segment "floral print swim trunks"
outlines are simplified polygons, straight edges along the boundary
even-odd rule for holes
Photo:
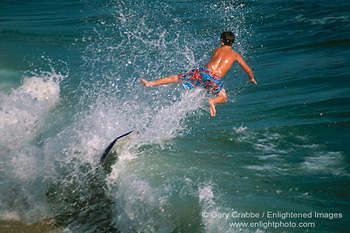
[[[218,94],[223,88],[224,87],[221,81],[221,77],[220,77],[212,72],[211,70],[206,67],[204,67],[200,68],[194,69],[186,73],[182,73],[178,75],[184,89],[187,90],[191,89],[198,86],[203,86],[212,94]]]

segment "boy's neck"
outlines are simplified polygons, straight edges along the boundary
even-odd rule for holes
[[[221,48],[230,49],[231,49],[232,46],[226,45],[222,45]]]

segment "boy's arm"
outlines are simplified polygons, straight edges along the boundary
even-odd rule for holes
[[[253,82],[256,86],[257,84],[257,83],[254,78],[251,68],[245,63],[242,57],[238,54],[236,55],[238,55],[237,60],[238,62],[247,74],[249,77],[248,81],[251,82]]]

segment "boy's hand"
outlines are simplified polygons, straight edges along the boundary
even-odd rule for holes
[[[256,86],[257,84],[257,83],[254,78],[252,79],[250,78],[246,81],[254,83]]]

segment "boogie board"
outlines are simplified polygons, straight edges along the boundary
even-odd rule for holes
[[[111,169],[110,167],[114,164],[117,159],[117,152],[119,147],[120,149],[123,145],[137,134],[136,132],[131,131],[118,137],[113,140],[108,146],[101,157],[99,165],[106,171],[110,173]]]

